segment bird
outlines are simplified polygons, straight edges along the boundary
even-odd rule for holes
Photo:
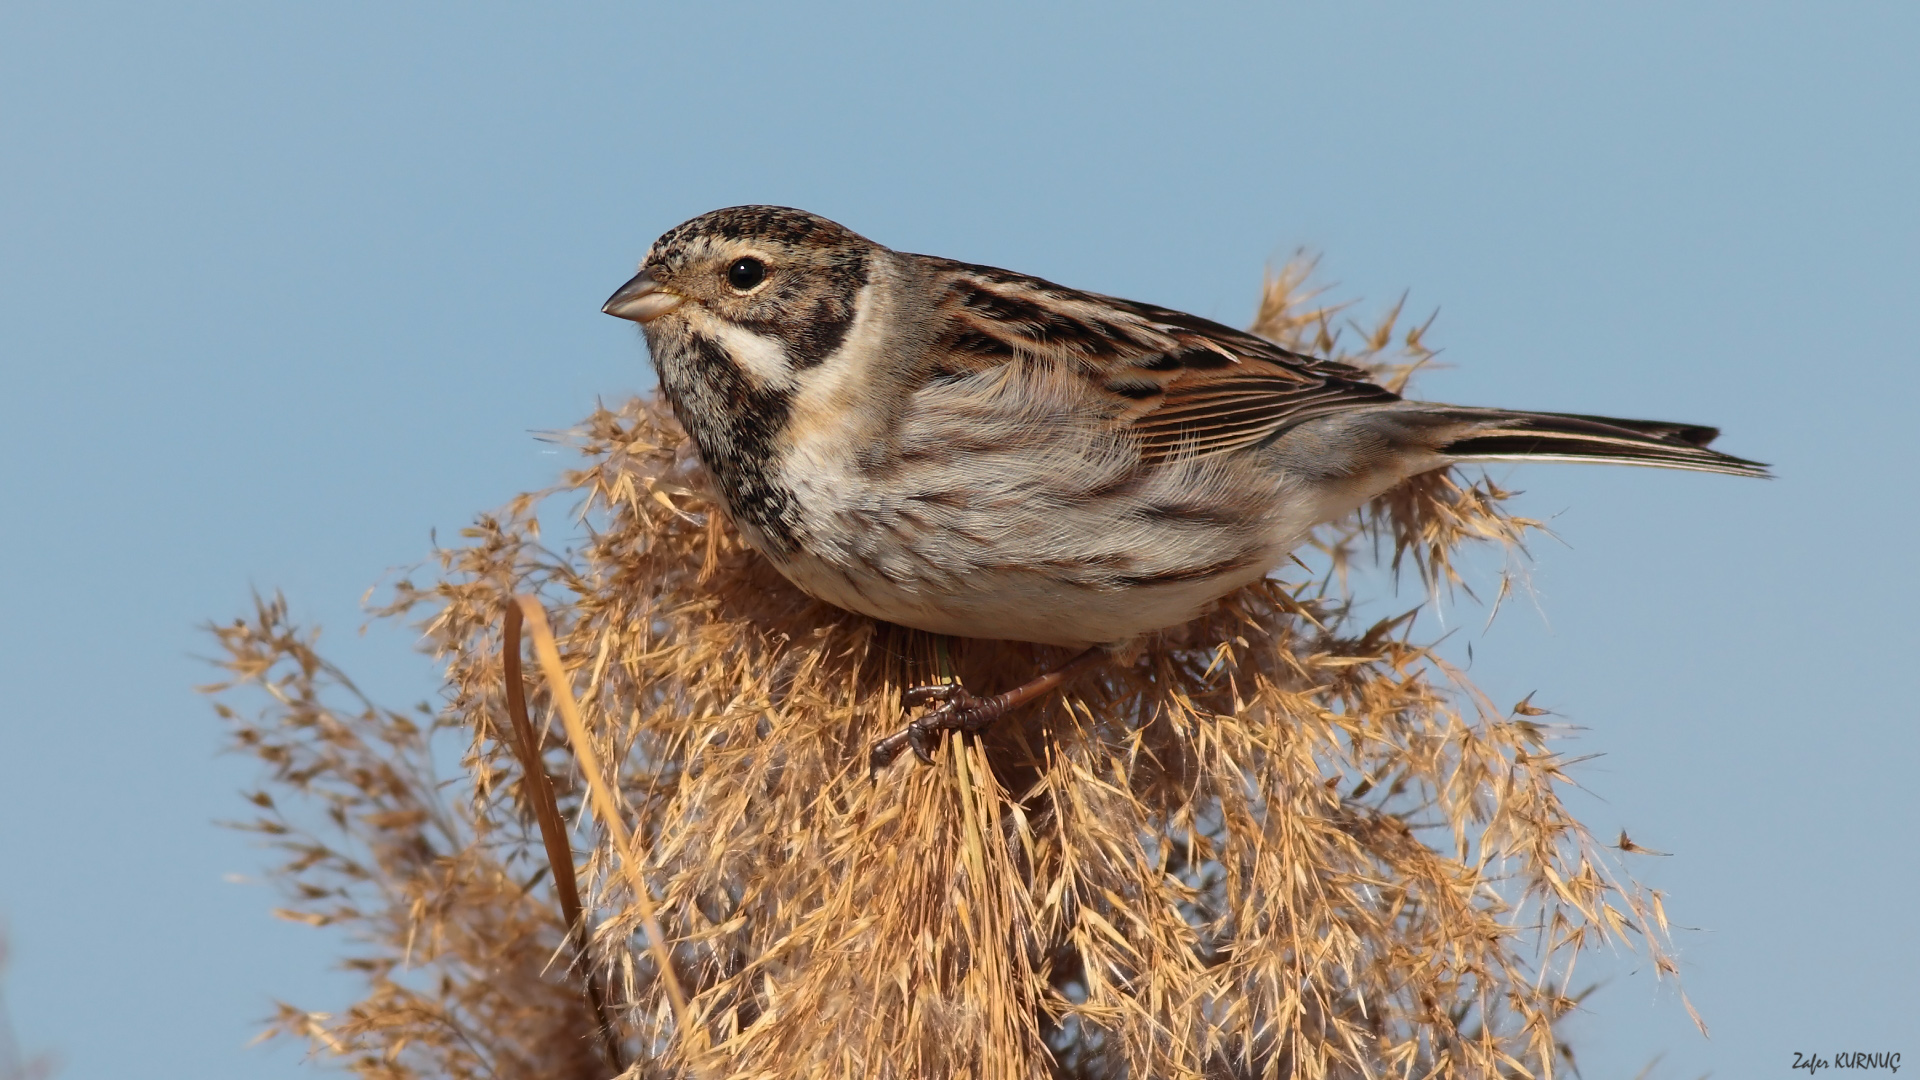
[[[1290,350],[1262,337],[1187,313],[1081,290],[1006,269],[892,250],[816,213],[754,204],[703,213],[662,234],[601,310],[640,325],[662,389],[741,536],[800,590],[843,609],[930,633],[1079,647],[1075,659],[1011,691],[981,697],[956,684],[908,689],[903,707],[933,706],[870,750],[874,771],[910,748],[925,761],[940,731],[977,731],[1013,707],[1048,693],[1129,640],[1192,620],[1216,600],[1270,573],[1320,525],[1340,519],[1413,476],[1465,462],[1592,461],[1764,478],[1768,466],[1707,448],[1719,431],[1700,425],[1409,401],[1355,366]]]

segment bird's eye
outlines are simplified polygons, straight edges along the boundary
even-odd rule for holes
[[[733,262],[727,272],[728,283],[735,289],[744,292],[752,289],[764,280],[766,268],[760,260],[746,256]]]

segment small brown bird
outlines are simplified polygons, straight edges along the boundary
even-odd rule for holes
[[[1764,465],[1707,449],[1717,430],[1694,425],[1405,401],[1353,366],[1292,352],[1260,337],[1184,313],[1077,290],[1006,270],[890,250],[826,219],[795,209],[747,205],[710,212],[666,232],[602,310],[642,325],[662,386],[743,535],[803,591],[851,611],[937,633],[1087,647],[1076,661],[1010,692],[981,699],[954,685],[910,690],[905,703],[939,705],[873,749],[876,766],[910,746],[923,757],[936,731],[978,729],[1013,706],[1050,691],[1112,644],[1193,619],[1210,602],[1269,573],[1319,525],[1342,517],[1409,477],[1457,463],[1502,460],[1593,461],[1765,477]]]

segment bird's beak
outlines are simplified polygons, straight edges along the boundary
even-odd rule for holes
[[[617,290],[601,308],[604,313],[643,324],[672,310],[683,302],[684,297],[664,290],[656,279],[644,270]]]

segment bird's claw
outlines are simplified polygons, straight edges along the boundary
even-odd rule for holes
[[[903,707],[909,708],[936,702],[949,703],[960,697],[969,698],[973,697],[959,683],[945,683],[913,687],[901,692],[901,703]]]
[[[937,703],[936,707],[910,721],[900,730],[873,743],[870,754],[870,780],[881,769],[892,763],[903,750],[909,749],[925,764],[933,764],[932,751],[939,733],[945,731],[976,732],[993,721],[1003,709],[995,708],[996,698],[979,698],[957,682],[915,687],[905,690],[901,696],[902,706],[908,708]]]

